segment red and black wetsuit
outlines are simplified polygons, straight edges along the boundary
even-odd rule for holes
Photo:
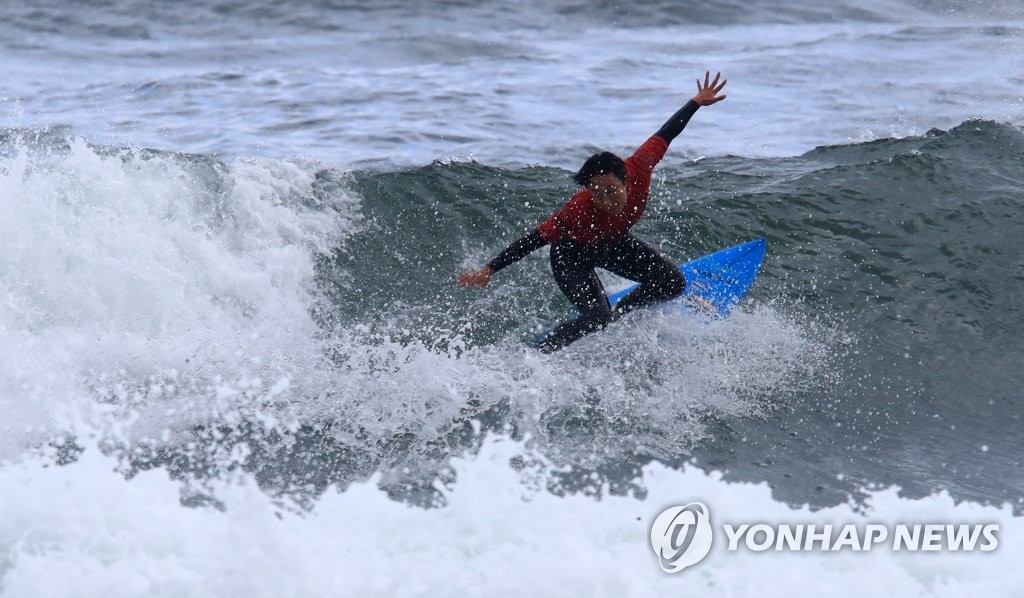
[[[605,326],[619,315],[641,306],[679,296],[685,288],[685,278],[675,265],[649,245],[629,234],[629,230],[643,215],[649,195],[652,170],[663,157],[670,143],[685,127],[699,106],[691,100],[675,114],[625,162],[627,203],[619,214],[609,215],[598,209],[587,188],[580,189],[562,208],[529,234],[513,243],[487,265],[496,272],[543,246],[551,243],[551,267],[559,287],[579,311],[580,317],[562,323],[537,346],[542,350],[553,351]],[[595,271],[596,266],[639,283],[641,285],[621,300],[613,313],[602,285]]]

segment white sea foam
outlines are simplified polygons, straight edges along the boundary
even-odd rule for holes
[[[325,399],[304,401],[290,408],[298,421],[333,421],[333,433],[342,441],[365,445],[411,432],[418,447],[438,440],[460,422],[493,408],[507,412],[510,424],[533,435],[549,457],[564,463],[599,465],[602,461],[637,453],[672,459],[692,448],[705,434],[707,415],[747,417],[783,402],[809,385],[826,386],[835,374],[829,363],[833,339],[813,323],[788,317],[780,310],[766,305],[737,310],[728,320],[707,324],[676,311],[631,314],[628,325],[615,326],[553,355],[540,354],[514,336],[493,345],[468,346],[455,335],[446,350],[432,349],[417,341],[398,342],[380,334],[368,334],[359,326],[338,332],[332,340],[336,354],[343,355],[330,373],[333,389]]]
[[[229,165],[185,156],[155,155],[137,151],[99,152],[77,139],[66,154],[31,158],[24,149],[0,166],[0,281],[2,288],[0,359],[0,459],[68,425],[84,401],[171,407],[166,398],[210,400],[225,380],[252,396],[275,395],[275,383],[319,360],[316,326],[309,312],[315,254],[328,252],[354,224],[356,203],[336,194],[336,204],[317,209],[308,203],[315,174],[311,167],[292,162],[240,159]]]
[[[768,486],[728,483],[694,468],[676,472],[657,464],[645,467],[646,500],[616,496],[596,500],[576,495],[557,497],[526,483],[537,470],[516,471],[509,460],[529,450],[501,437],[488,439],[478,457],[454,460],[458,482],[444,490],[448,505],[427,511],[392,501],[370,481],[325,496],[305,515],[281,507],[243,478],[221,483],[217,491],[227,509],[180,507],[177,486],[159,469],[126,481],[111,470],[115,464],[91,448],[72,466],[47,468],[33,460],[0,468],[0,596],[64,595],[73,587],[75,596],[484,596],[646,596],[713,593],[730,596],[787,597],[797,595],[1014,596],[1024,584],[1021,568],[1023,522],[1008,509],[954,502],[946,493],[919,499],[901,499],[896,489],[870,491],[867,511],[846,504],[813,512],[775,502]],[[988,553],[897,553],[883,549],[826,553],[726,552],[726,542],[717,540],[706,560],[676,576],[662,574],[647,539],[650,524],[663,508],[699,499],[709,506],[716,521],[783,521],[821,524],[925,522],[1000,523],[999,549]]]

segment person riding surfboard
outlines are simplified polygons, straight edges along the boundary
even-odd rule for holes
[[[537,345],[540,350],[551,353],[592,332],[602,329],[621,315],[643,306],[675,298],[685,290],[686,280],[678,267],[652,247],[631,234],[629,230],[643,215],[649,195],[652,171],[665,154],[670,143],[680,134],[699,107],[711,105],[725,99],[720,93],[727,81],[718,72],[712,81],[707,70],[703,83],[697,78],[698,93],[667,120],[661,128],[625,160],[610,152],[600,152],[588,158],[572,179],[582,187],[562,208],[531,232],[514,242],[484,266],[458,276],[457,283],[464,287],[485,287],[495,273],[547,244],[551,244],[550,259],[553,275],[560,289],[579,311],[580,316],[561,323]],[[595,271],[597,266],[640,284],[612,309],[604,289]]]

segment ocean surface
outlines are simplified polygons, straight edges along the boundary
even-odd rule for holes
[[[0,596],[514,596],[793,595],[1024,596],[1024,449],[1024,5],[1015,1],[924,0],[697,2],[467,1],[42,1],[4,8],[0,25]],[[636,313],[554,355],[539,354],[526,341],[571,311],[552,280],[545,248],[498,274],[487,289],[464,290],[453,282],[545,219],[574,192],[570,174],[595,150],[630,154],[697,90],[695,80],[709,69],[728,77],[727,100],[699,111],[656,170],[647,214],[632,231],[678,262],[761,236],[769,242],[764,267],[748,297],[728,320],[706,323],[658,309]],[[1000,547],[994,553],[727,553],[720,542],[706,561],[674,577],[662,573],[647,538],[653,519],[667,506],[703,500],[721,520],[832,523],[1000,523]],[[608,289],[627,282],[601,273]]]

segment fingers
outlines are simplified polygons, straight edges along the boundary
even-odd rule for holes
[[[721,74],[720,72],[716,72],[716,75],[713,80],[710,77],[710,72],[708,69],[705,74],[703,85],[698,77],[697,84],[698,92],[701,92],[705,90],[711,90],[716,94],[723,89],[727,82],[727,79],[721,79]],[[720,78],[722,83],[719,83]]]

